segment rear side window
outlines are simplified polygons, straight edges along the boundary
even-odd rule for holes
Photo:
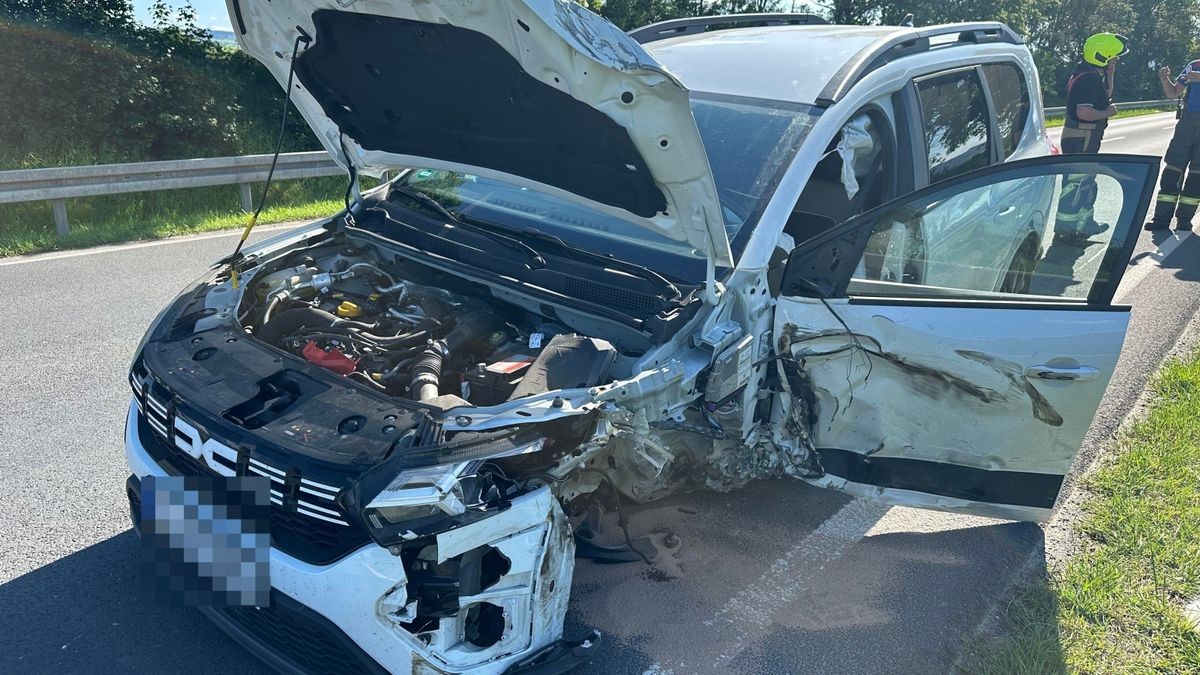
[[[995,110],[999,138],[997,139],[1002,158],[1007,158],[1012,155],[1019,145],[1028,123],[1031,107],[1029,93],[1024,76],[1018,68],[1012,64],[991,64],[983,66],[984,75]]]
[[[925,128],[931,184],[957,175],[988,166],[990,162],[990,133],[989,114],[981,82],[975,69],[971,68],[923,78],[915,81]]]

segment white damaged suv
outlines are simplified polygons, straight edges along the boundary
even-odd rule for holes
[[[1024,520],[1048,516],[1121,352],[1129,309],[1111,304],[1153,190],[1157,158],[1047,155],[1036,73],[1028,50],[1008,27],[989,23],[925,28],[830,26],[805,15],[710,17],[657,24],[628,35],[574,3],[552,0],[300,0],[270,3],[227,0],[240,46],[270,68],[328,151],[352,175],[345,211],[222,260],[160,313],[139,348],[129,375],[134,394],[126,430],[131,510],[139,526],[150,476],[262,476],[270,483],[270,606],[206,609],[225,630],[282,670],[324,672],[563,672],[595,652],[596,636],[562,636],[575,556],[652,562],[663,544],[631,541],[621,506],[692,488],[730,490],[756,478],[789,477],[893,503]],[[1108,226],[1091,238],[1054,236],[1082,214]],[[388,173],[391,180],[360,193],[356,176]]]

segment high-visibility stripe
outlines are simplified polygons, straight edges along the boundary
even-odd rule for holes
[[[1172,203],[1176,203],[1180,199],[1180,195],[1174,195],[1160,192],[1157,198],[1157,201],[1164,202]]]
[[[1079,212],[1073,213],[1060,212],[1056,214],[1056,221],[1063,223],[1071,223],[1083,221],[1091,218],[1094,213],[1094,209],[1087,209]]]
[[[1181,196],[1178,202],[1180,204],[1194,206],[1200,206],[1200,198],[1191,197],[1187,197]]]

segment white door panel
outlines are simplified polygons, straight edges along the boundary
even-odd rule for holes
[[[1041,520],[1053,505],[1064,475],[1068,472],[1115,367],[1128,323],[1128,312],[1112,310],[954,308],[837,302],[829,304],[857,338],[857,344],[819,299],[787,298],[777,307],[777,325],[781,327],[778,350],[803,363],[815,394],[813,442],[825,475],[819,483],[877,497],[881,488],[893,490],[890,501],[1021,519]],[[1078,372],[1085,374],[1081,379],[1065,380]]]
[[[1159,160],[1132,156],[1081,155],[1023,160],[965,174],[901,198],[804,243],[790,255],[775,316],[775,345],[782,392],[773,411],[773,437],[779,446],[809,461],[802,467],[816,484],[901,504],[1025,520],[1043,520],[1051,511],[1116,365],[1128,323],[1128,308],[1111,307],[1112,297],[1131,254],[1152,193]]]

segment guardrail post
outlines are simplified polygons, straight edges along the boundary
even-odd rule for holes
[[[65,199],[55,199],[51,201],[55,223],[56,233],[58,237],[63,238],[69,236],[70,232],[65,202]]]
[[[253,211],[253,201],[251,191],[251,185],[248,183],[239,183],[239,187],[241,203],[241,207],[243,211],[248,213]]]

